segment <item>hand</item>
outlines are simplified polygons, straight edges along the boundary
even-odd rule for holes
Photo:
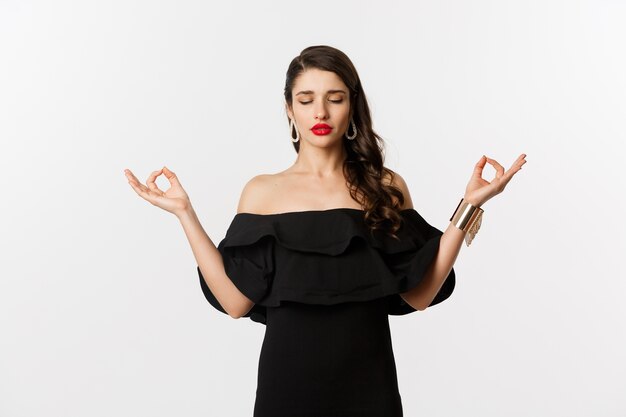
[[[527,154],[521,154],[509,169],[505,173],[503,167],[495,160],[487,157],[483,155],[475,166],[472,176],[466,188],[464,199],[469,203],[475,206],[479,207],[491,198],[502,192],[515,173],[517,173],[526,162],[525,158]],[[496,175],[491,183],[482,178],[483,169],[488,161],[496,170]]]
[[[181,213],[188,209],[191,205],[188,195],[182,187],[175,174],[164,166],[162,169],[152,172],[146,181],[147,187],[139,182],[129,169],[125,169],[124,171],[129,183],[139,196],[143,198],[155,206],[161,208],[178,216]],[[156,178],[164,173],[171,185],[169,189],[164,192],[158,188],[155,182]]]

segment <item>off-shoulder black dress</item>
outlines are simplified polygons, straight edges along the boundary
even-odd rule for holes
[[[267,326],[260,354],[254,417],[401,417],[403,413],[389,326],[388,315],[403,315],[416,311],[398,295],[418,285],[437,253],[442,232],[425,221],[414,208],[402,210],[403,225],[397,234],[399,241],[379,232],[371,234],[364,221],[365,211],[353,208],[332,209],[270,214],[237,213],[218,247],[223,257],[226,273],[240,291],[256,303],[245,317]],[[455,286],[455,274],[453,269],[430,305],[438,304],[450,296]],[[203,293],[211,305],[221,312],[226,313],[211,292],[197,266]]]

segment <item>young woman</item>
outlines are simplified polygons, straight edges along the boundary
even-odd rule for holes
[[[367,100],[355,67],[344,53],[327,45],[305,48],[289,65],[284,92],[292,142],[297,154],[294,164],[280,173],[254,176],[243,188],[237,212],[218,248],[204,231],[176,174],[165,167],[152,173],[143,186],[128,169],[124,172],[137,194],[154,205],[178,216],[197,261],[197,271],[204,296],[216,309],[235,318],[247,317],[267,327],[260,355],[254,417],[403,416],[387,315],[403,315],[438,304],[450,296],[455,286],[454,263],[464,240],[468,246],[480,225],[483,203],[501,192],[526,161],[523,153],[506,172],[498,162],[484,156],[477,162],[462,199],[454,211],[445,233],[428,224],[414,208],[407,184],[401,176],[384,166],[383,140],[374,132]],[[498,173],[491,183],[482,178],[482,171],[488,161]],[[166,192],[160,190],[154,180],[163,173],[172,185]]]

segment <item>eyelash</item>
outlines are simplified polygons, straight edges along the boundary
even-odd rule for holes
[[[339,104],[339,103],[343,102],[343,99],[339,100],[328,100],[331,101],[333,103]],[[300,104],[305,105],[310,103],[313,101],[310,101],[306,102],[300,102]]]

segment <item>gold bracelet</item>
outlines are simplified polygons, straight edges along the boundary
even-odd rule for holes
[[[449,220],[453,222],[454,226],[466,232],[465,239],[466,245],[469,246],[480,228],[482,217],[484,210],[479,207],[473,206],[467,202],[462,198],[452,216]]]

